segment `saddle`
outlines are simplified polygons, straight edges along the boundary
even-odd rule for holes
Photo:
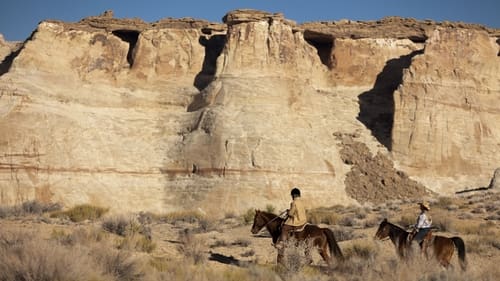
[[[429,230],[425,235],[422,240],[419,244],[426,243],[430,242],[433,236],[433,231],[435,228],[433,227],[429,229]],[[407,243],[411,243],[418,232],[415,228],[408,234],[407,239]]]
[[[305,227],[310,223],[306,223],[299,228],[293,230],[292,232],[300,232],[304,231]]]

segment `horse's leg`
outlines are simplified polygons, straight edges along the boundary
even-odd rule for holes
[[[318,248],[320,254],[324,261],[330,266],[331,264],[331,258],[329,254],[328,253],[328,248],[325,243],[322,247]]]
[[[308,241],[307,239],[309,238],[301,236],[297,238],[304,239],[305,247],[304,251],[305,257],[307,261],[307,265],[308,263],[309,265],[313,263],[312,254],[312,253],[311,249],[316,246],[316,240]],[[310,242],[312,243],[309,243]]]
[[[305,256],[307,260],[307,264],[309,264],[309,265],[313,263],[312,255],[310,247],[306,247],[305,250]]]
[[[278,249],[277,259],[277,263],[278,265],[281,264],[283,265],[284,263],[283,264],[284,254],[284,249],[282,248],[280,249]]]

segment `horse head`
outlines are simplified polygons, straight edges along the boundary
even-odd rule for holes
[[[390,225],[386,218],[383,218],[385,219],[381,222],[377,231],[374,238],[381,240],[382,240],[388,237],[389,235],[390,229]]]
[[[253,234],[257,234],[265,225],[266,223],[262,217],[261,212],[261,211],[256,209],[255,212],[253,224],[251,229],[251,233]]]

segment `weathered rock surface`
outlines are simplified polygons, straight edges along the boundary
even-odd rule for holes
[[[500,187],[500,168],[496,168],[498,169],[495,169],[494,173],[489,185],[488,184],[488,188],[497,189],[499,189]]]
[[[395,159],[405,166],[408,173],[429,183],[433,182],[436,177],[455,178],[463,177],[463,181],[470,180],[474,182],[479,177],[484,178],[481,187],[487,184],[487,175],[498,166],[500,155],[500,128],[495,124],[500,124],[500,111],[498,104],[500,93],[500,59],[495,38],[491,38],[487,32],[460,28],[436,28],[427,41],[424,54],[414,57],[408,70],[404,73],[402,85],[395,93],[394,98],[395,107],[394,124],[392,135],[392,149]]]
[[[446,23],[423,22],[394,18],[365,23],[347,21],[298,25],[278,14],[249,10],[239,10],[226,14],[223,24],[191,19],[165,19],[151,24],[138,19],[115,19],[110,12],[75,23],[43,21],[19,52],[11,52],[0,76],[0,204],[13,204],[32,199],[64,203],[68,206],[85,203],[108,206],[117,210],[166,212],[194,208],[217,215],[271,204],[284,209],[288,204],[290,187],[299,186],[311,207],[382,200],[386,198],[426,194],[422,184],[410,180],[408,176],[439,192],[449,192],[472,183],[485,185],[498,154],[498,114],[493,104],[498,98],[498,32],[478,26]],[[356,134],[356,145],[350,147],[357,164],[346,163],[344,141],[337,135]],[[408,185],[404,195],[392,192],[399,185]],[[456,148],[460,151],[460,163],[442,159],[457,159]],[[440,146],[445,153],[430,149],[430,144]],[[355,181],[362,174],[372,175],[364,181]],[[391,163],[392,151],[397,162],[395,169]],[[479,134],[481,141],[466,138]],[[462,183],[459,174],[465,174],[467,183]]]

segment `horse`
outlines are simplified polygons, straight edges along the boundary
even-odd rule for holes
[[[458,252],[458,256],[461,269],[465,271],[467,265],[466,260],[465,245],[463,239],[457,236],[449,238],[448,237],[433,235],[428,241],[428,245],[433,251],[435,258],[442,266],[446,268],[450,265],[450,261],[453,255],[456,246]],[[396,251],[401,259],[407,259],[411,254],[412,247],[408,237],[411,233],[398,226],[391,223],[384,219],[381,223],[375,235],[376,239],[382,240],[389,238],[396,248]],[[426,247],[425,245],[424,250],[427,257]]]
[[[339,261],[343,261],[344,257],[337,243],[333,232],[327,228],[322,228],[312,224],[307,224],[302,231],[296,231],[291,234],[291,237],[295,238],[298,242],[303,241],[312,242],[312,245],[316,247],[324,261],[329,265],[331,265],[331,256],[335,256]],[[252,234],[256,234],[265,227],[271,235],[273,243],[275,245],[281,233],[281,227],[284,221],[284,219],[274,214],[264,211],[256,210],[255,213],[253,225],[251,229]],[[281,264],[283,256],[282,251],[278,251],[277,262]]]

